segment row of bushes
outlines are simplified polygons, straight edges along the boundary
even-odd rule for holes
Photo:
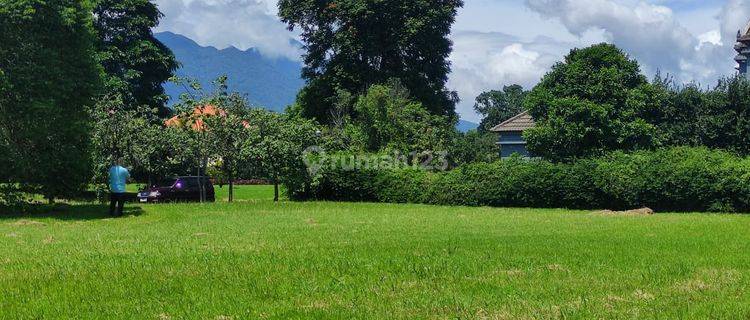
[[[701,148],[680,148],[630,153],[614,153],[602,158],[580,160],[573,163],[555,163],[539,160],[510,159],[487,164],[471,164],[446,172],[432,173],[417,169],[401,169],[389,170],[367,169],[351,170],[328,168],[322,171],[312,195],[322,200],[436,204],[441,205],[545,207],[585,209],[627,209],[647,207],[660,211],[750,212],[750,159],[740,158],[729,153]]]

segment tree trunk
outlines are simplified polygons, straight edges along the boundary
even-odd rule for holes
[[[228,183],[229,189],[229,193],[228,202],[233,202],[233,186],[234,188],[233,181],[233,177],[231,173],[230,172],[227,176],[229,177],[229,181]]]
[[[279,202],[279,187],[278,176],[274,171],[274,179],[273,177],[274,183],[274,202]]]

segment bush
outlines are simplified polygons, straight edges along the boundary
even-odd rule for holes
[[[594,209],[628,209],[648,207],[658,211],[689,211],[750,212],[750,158],[744,159],[725,152],[706,149],[681,147],[663,150],[628,153],[616,152],[600,158],[585,159],[572,163],[552,163],[547,161],[513,158],[491,163],[479,163],[462,166],[452,171],[434,173],[411,168],[386,170],[366,169],[327,169],[321,172],[320,182],[313,191],[317,198],[338,201],[358,201],[478,206],[492,206]]]

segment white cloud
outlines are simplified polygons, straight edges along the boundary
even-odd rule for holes
[[[483,91],[502,88],[506,84],[519,83],[528,88],[536,84],[554,62],[559,61],[574,47],[583,47],[603,41],[615,44],[638,61],[647,75],[652,76],[658,71],[671,75],[681,82],[698,82],[706,86],[714,85],[717,78],[734,73],[733,49],[735,32],[750,20],[750,0],[729,0],[724,5],[720,15],[716,16],[720,4],[695,1],[657,0],[648,1],[640,0],[524,0],[527,8],[539,16],[532,19],[527,12],[514,10],[512,14],[526,20],[524,36],[535,33],[546,36],[526,41],[514,36],[500,33],[458,32],[454,33],[455,51],[451,58],[454,70],[448,85],[459,92],[462,101],[457,109],[464,118],[475,120],[476,116],[471,108],[475,96]],[[471,6],[476,7],[479,3],[489,6],[512,8],[522,0],[509,0],[503,6],[489,0],[478,0]],[[487,21],[472,21],[464,16],[462,27],[478,26]],[[502,23],[489,23],[487,29],[503,30]],[[704,19],[700,21],[687,21],[688,29],[678,17]],[[669,6],[684,8],[677,14]],[[556,22],[560,30],[551,31]],[[472,12],[479,12],[478,8],[471,8]],[[544,24],[538,23],[540,17]]]
[[[571,32],[575,34],[581,34],[592,29],[599,29],[603,31],[608,41],[617,45],[636,58],[643,64],[646,71],[652,73],[657,69],[674,74],[681,78],[693,76],[684,74],[687,70],[682,68],[686,64],[695,64],[699,40],[694,36],[674,18],[672,10],[667,7],[640,2],[633,6],[629,6],[610,0],[527,0],[528,6],[546,17],[557,19]]]
[[[473,110],[474,98],[482,92],[494,89],[499,89],[506,85],[519,84],[529,88],[536,83],[556,60],[561,53],[554,51],[563,46],[543,46],[530,42],[525,42],[516,37],[500,33],[487,33],[463,31],[453,33],[454,50],[450,58],[452,65],[452,71],[448,85],[452,89],[457,91],[462,100],[457,107],[457,111],[465,120],[476,121],[480,120]],[[548,38],[537,42],[555,42]]]
[[[271,0],[155,0],[158,6],[165,16],[155,31],[169,31],[187,36],[202,45],[207,45],[223,48],[233,46],[243,50],[253,47],[268,56],[283,56],[299,60],[301,53],[291,42],[295,37],[276,16],[275,8],[275,1]]]
[[[736,39],[736,35],[737,31],[746,26],[750,17],[750,0],[728,0],[719,14],[719,19],[721,22],[721,35],[724,43],[734,43]]]
[[[700,50],[701,47],[705,44],[710,44],[718,46],[720,46],[723,44],[720,30],[716,30],[708,31],[708,32],[698,35],[699,44],[696,48],[696,50]]]
[[[652,75],[658,70],[673,75],[682,82],[697,81],[705,86],[715,84],[716,78],[734,73],[733,46],[737,30],[745,26],[750,18],[750,0],[725,0],[719,1],[697,0],[466,0],[465,8],[461,9],[451,37],[454,41],[454,51],[449,59],[454,63],[448,87],[458,91],[462,100],[457,111],[467,120],[478,120],[472,109],[474,98],[481,92],[516,83],[530,88],[558,61],[574,47],[583,47],[604,41],[616,44],[640,62],[646,75]],[[289,41],[297,38],[296,34],[289,32],[277,17],[276,0],[155,0],[165,15],[157,31],[170,31],[188,36],[203,45],[210,45],[220,48],[234,46],[243,49],[255,47],[268,56],[282,56],[299,59],[301,52]]]

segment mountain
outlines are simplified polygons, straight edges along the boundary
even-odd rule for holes
[[[210,90],[212,81],[223,75],[228,75],[229,90],[245,94],[252,105],[263,107],[276,111],[282,111],[286,107],[294,102],[297,92],[303,87],[304,83],[300,76],[302,66],[300,62],[283,57],[270,58],[263,55],[254,48],[243,51],[233,47],[220,50],[214,47],[205,47],[184,36],[169,32],[155,33],[156,38],[172,50],[181,66],[175,74],[180,77],[188,77],[198,80],[206,89]],[[172,83],[168,83],[164,85],[166,93],[170,96],[170,103],[177,101],[185,89]]]
[[[479,124],[463,120],[459,120],[458,124],[456,126],[457,130],[461,132],[465,133],[471,130],[477,129],[479,126]]]
[[[172,50],[181,66],[175,74],[180,77],[186,77],[198,80],[206,90],[212,89],[211,82],[223,75],[228,75],[229,90],[245,94],[252,105],[280,112],[293,103],[299,90],[304,86],[304,82],[301,78],[301,63],[284,57],[270,58],[263,55],[254,48],[243,51],[233,47],[222,49],[201,46],[194,41],[184,36],[170,32],[155,33],[156,38]],[[170,104],[178,101],[181,94],[186,92],[184,88],[167,82],[164,86],[166,92],[170,97]],[[463,132],[478,128],[478,124],[467,121],[460,120],[456,128]]]

